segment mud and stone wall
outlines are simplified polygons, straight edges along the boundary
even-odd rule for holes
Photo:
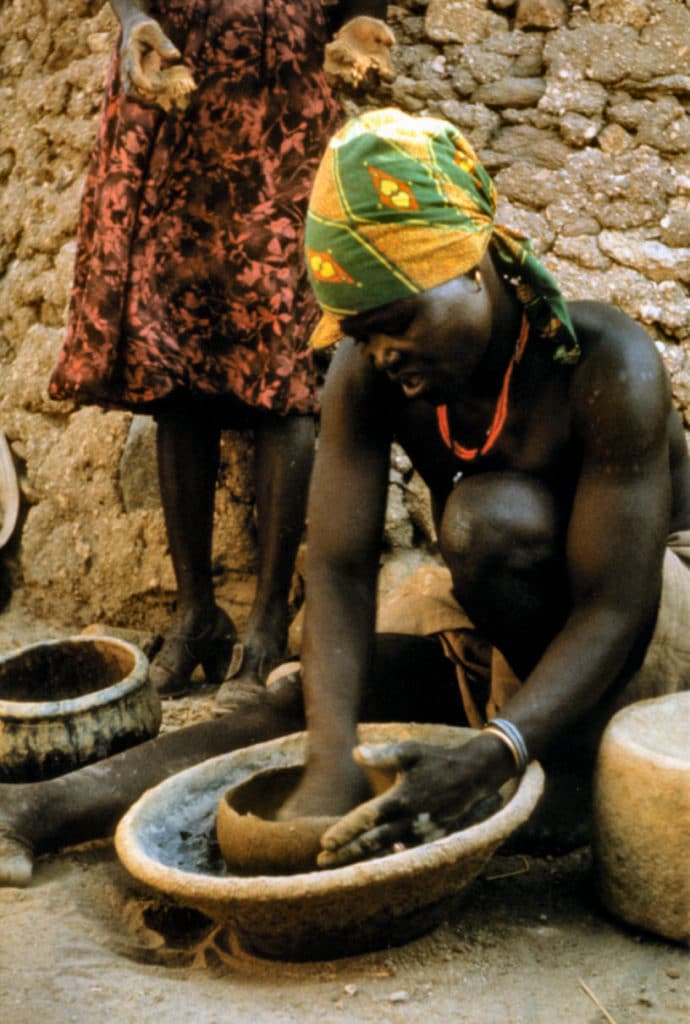
[[[671,373],[675,398],[690,428],[690,2],[683,0],[407,0],[389,6],[389,20],[397,35],[397,81],[356,103],[394,104],[410,111],[440,114],[463,128],[496,178],[502,220],[528,233],[570,298],[592,297],[614,302],[645,325],[659,345]],[[20,476],[23,509],[13,542],[1,555],[16,598],[35,615],[76,630],[94,620],[138,628],[155,628],[166,619],[175,593],[156,484],[153,425],[145,418],[49,401],[45,386],[61,342],[74,258],[74,240],[86,162],[92,144],[115,22],[108,5],[91,0],[5,0],[0,27],[0,322],[0,425],[10,441]],[[217,501],[214,563],[220,597],[241,619],[251,593],[255,553],[251,475],[251,439],[246,435],[226,435]],[[413,551],[432,538],[424,492],[402,452],[394,453],[387,534],[389,545]]]

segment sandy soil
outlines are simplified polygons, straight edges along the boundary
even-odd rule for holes
[[[146,1024],[163,1019],[169,1024],[224,1024],[228,1022],[395,1024],[433,1020],[473,1024],[612,1024],[686,1024],[690,1007],[687,950],[611,921],[597,903],[589,849],[554,859],[495,856],[459,904],[450,905],[447,921],[430,934],[404,946],[335,961],[301,964],[266,962],[229,949],[224,936],[197,913],[164,903],[134,882],[119,863],[110,843],[103,841],[40,860],[31,888],[0,890],[0,1020],[7,1024],[88,1022],[94,1024]],[[27,619],[0,617],[0,651],[56,632]],[[172,728],[207,713],[207,702],[188,700],[167,703],[165,725]]]
[[[398,1024],[436,1020],[472,1024],[507,1021],[511,1024],[595,1024],[608,1020],[623,1024],[684,1024],[688,1018],[686,951],[663,941],[630,932],[605,919],[593,901],[588,851],[551,861],[495,857],[447,922],[430,934],[405,946],[336,961],[307,964],[270,963],[227,951],[220,936],[198,915],[165,905],[137,886],[120,866],[110,845],[103,842],[42,861],[30,889],[0,892],[0,1018],[8,1024],[33,1024],[37,1021],[122,1024],[166,1021],[170,1024],[238,1022]],[[609,1016],[598,1009],[583,984],[595,995]]]

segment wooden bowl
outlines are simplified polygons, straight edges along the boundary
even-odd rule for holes
[[[148,677],[148,659],[138,648],[124,641],[108,637],[75,637],[31,644],[0,658],[0,782],[39,781],[57,776],[108,756],[156,735],[161,721],[161,703]]]
[[[395,853],[341,867],[293,874],[244,876],[229,870],[218,848],[215,824],[219,802],[227,790],[264,771],[303,767],[306,754],[306,733],[299,733],[216,757],[175,775],[143,795],[121,820],[116,833],[116,850],[125,867],[140,881],[175,900],[199,910],[228,928],[235,942],[252,954],[286,960],[324,959],[399,944],[430,930],[448,913],[448,902],[475,878],[496,849],[531,813],[543,789],[543,773],[538,763],[532,763],[521,780],[505,789],[505,803],[494,815],[459,832]],[[395,742],[411,739],[429,743],[464,743],[475,734],[472,730],[433,725],[389,723],[359,726],[360,743]]]

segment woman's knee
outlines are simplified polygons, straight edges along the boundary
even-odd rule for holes
[[[479,573],[486,583],[486,573],[503,571],[527,574],[537,571],[554,560],[558,542],[558,521],[553,497],[542,483],[522,474],[485,474],[466,478],[455,487],[447,502],[442,519],[439,539],[441,550],[455,576],[458,571],[466,580]]]

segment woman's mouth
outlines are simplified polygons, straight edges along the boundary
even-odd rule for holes
[[[426,391],[428,387],[428,382],[426,378],[420,374],[414,373],[402,375],[398,378],[398,382],[404,393],[406,398],[410,399],[418,397]]]

